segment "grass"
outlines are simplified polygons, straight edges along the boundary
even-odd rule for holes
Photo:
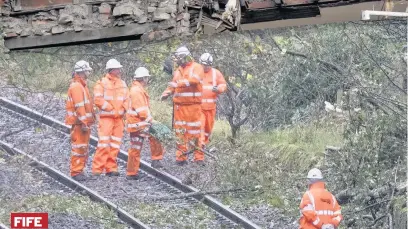
[[[269,132],[257,133],[251,136],[248,136],[252,141],[263,142],[273,149],[277,149],[277,153],[279,154],[278,158],[280,162],[287,165],[295,162],[299,166],[301,170],[305,170],[312,164],[320,159],[323,155],[326,145],[332,145],[337,146],[341,145],[343,141],[342,134],[343,129],[334,123],[313,123],[300,126],[296,126],[284,129],[276,130]]]
[[[269,149],[265,151],[255,152],[262,154],[266,154],[271,151],[278,154],[278,158],[281,163],[287,164],[297,162],[302,168],[309,165],[323,156],[326,145],[339,146],[343,143],[343,127],[334,121],[322,121],[303,125],[293,126],[288,128],[280,129],[268,132],[250,132],[244,129],[241,133],[239,144],[243,145],[239,148],[252,148],[253,144],[258,145],[260,150]],[[221,120],[217,120],[214,126],[213,135],[213,141],[217,144],[224,144],[226,139],[230,136],[230,128],[228,122]]]

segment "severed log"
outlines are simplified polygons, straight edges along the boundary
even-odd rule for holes
[[[170,196],[154,198],[150,199],[153,201],[157,201],[170,200],[182,199],[191,197],[207,195],[214,194],[219,194],[232,192],[247,191],[252,191],[250,190],[246,190],[242,188],[235,188],[233,189],[224,190],[210,191],[202,191],[194,192],[183,194],[178,195],[174,196]]]
[[[194,153],[195,150],[199,150],[205,154],[206,155],[215,160],[217,160],[216,156],[210,153],[206,150],[202,149],[193,149],[191,150],[190,150],[186,152],[183,153],[183,155],[188,155]]]

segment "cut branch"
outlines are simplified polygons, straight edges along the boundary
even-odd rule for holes
[[[246,191],[245,189],[241,188],[235,188],[233,189],[224,190],[210,191],[201,191],[184,194],[179,195],[175,196],[166,197],[152,198],[153,202],[154,201],[172,200],[179,199],[189,198],[191,197],[207,195],[212,194],[217,194],[233,192]]]
[[[389,192],[389,186],[385,186],[369,191],[365,192],[361,190],[344,190],[340,192],[336,195],[336,198],[340,204],[345,204],[353,200],[353,202],[360,201],[366,199],[374,199],[386,196]],[[395,194],[398,194],[406,192],[407,187],[407,183],[398,183],[400,184],[394,186],[395,190]]]
[[[344,75],[344,72],[337,66],[333,64],[326,61],[322,60],[318,58],[314,58],[301,53],[296,52],[292,51],[285,51],[285,53],[291,55],[301,57],[306,59],[309,60],[313,59],[322,64],[334,70],[339,73],[339,74]],[[276,39],[272,39],[276,47],[282,52],[283,50],[275,40]]]

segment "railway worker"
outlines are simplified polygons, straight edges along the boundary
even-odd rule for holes
[[[341,213],[341,208],[336,199],[335,196],[325,189],[325,185],[321,171],[316,168],[312,168],[308,173],[307,177],[309,185],[308,191],[303,195],[300,205],[300,210],[302,215],[300,219],[300,225],[299,229],[334,229],[338,227],[343,217]]]
[[[117,156],[120,150],[124,128],[124,122],[123,120],[127,106],[129,90],[125,82],[121,78],[121,70],[123,66],[115,59],[110,59],[106,64],[106,68],[108,72],[102,79],[98,81],[94,87],[95,104],[100,111],[99,114],[99,118],[98,133],[99,139],[92,166],[92,173],[95,175],[101,175],[104,171],[107,176],[118,176]]]
[[[87,84],[87,79],[92,70],[88,62],[81,60],[75,63],[73,77],[67,94],[65,124],[71,125],[71,151],[70,174],[73,179],[80,181],[86,178],[83,172],[88,158],[88,146],[91,132],[90,128],[94,121],[94,115],[92,98],[90,96]]]
[[[203,91],[202,110],[201,123],[202,127],[201,138],[201,142],[204,148],[209,142],[212,131],[214,124],[216,112],[216,101],[219,94],[224,93],[227,89],[227,85],[223,75],[218,69],[212,67],[213,65],[213,58],[210,53],[205,53],[201,55],[199,62],[203,65],[204,70]]]
[[[187,163],[187,151],[189,148],[191,142],[194,147],[194,161],[202,164],[204,157],[204,153],[200,150],[201,120],[202,85],[202,82],[204,72],[201,65],[193,61],[190,51],[186,47],[182,46],[175,51],[174,56],[178,66],[178,68],[173,71],[173,79],[167,88],[162,94],[161,99],[162,101],[173,95],[174,112],[173,125],[178,139],[176,153],[176,164],[183,165]]]
[[[140,163],[140,155],[144,140],[144,139],[148,138],[150,143],[151,157],[152,161],[151,165],[155,168],[162,168],[161,160],[162,160],[164,152],[164,148],[158,140],[149,134],[149,129],[153,120],[150,110],[149,96],[145,89],[148,82],[148,77],[150,77],[149,71],[145,67],[140,67],[136,69],[133,79],[133,82],[130,91],[130,95],[126,117],[127,126],[127,130],[130,134],[130,139],[131,145],[128,152],[127,171],[127,179],[139,179],[141,174],[138,174]]]

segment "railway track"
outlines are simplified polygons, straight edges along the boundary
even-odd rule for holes
[[[122,208],[152,228],[185,228],[189,227],[196,228],[261,228],[208,195],[196,196],[184,199],[169,200],[157,202],[152,202],[152,198],[200,191],[194,187],[183,184],[180,180],[168,173],[154,169],[145,161],[141,160],[141,172],[146,174],[145,178],[138,181],[127,181],[123,176],[117,177],[107,177],[103,176],[96,179],[89,179],[81,183],[88,187],[91,187],[104,198],[111,200],[113,204]],[[54,119],[4,98],[0,98],[0,114],[4,117],[0,121],[0,137],[23,151],[28,152],[37,159],[45,162],[65,174],[68,174],[70,149],[69,134],[69,127]],[[121,171],[125,171],[127,152],[120,150],[118,164]],[[97,144],[97,138],[92,136],[90,142],[90,152],[94,152]],[[91,167],[91,161],[87,160],[87,168]],[[161,220],[164,216],[165,220]]]
[[[73,190],[83,195],[87,195],[93,200],[102,203],[112,210],[114,210],[118,217],[125,222],[130,226],[134,228],[150,228],[139,220],[135,218],[127,212],[122,209],[103,197],[99,194],[93,190],[78,182],[74,180],[70,177],[53,168],[49,165],[41,161],[40,161],[26,153],[5,142],[0,139],[0,149],[2,149],[11,155],[18,155],[23,156],[30,161],[29,165],[37,169],[46,173],[57,182],[66,186],[72,190],[69,190],[61,188],[61,191],[67,192],[71,192]],[[36,173],[36,176],[40,176],[42,179],[42,175]],[[47,182],[53,182],[48,179]]]

